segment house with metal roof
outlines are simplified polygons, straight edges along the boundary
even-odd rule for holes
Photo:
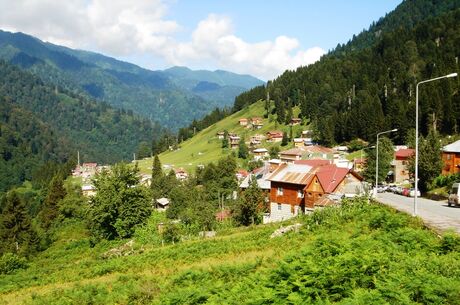
[[[443,147],[442,152],[442,158],[444,165],[442,171],[442,175],[446,175],[460,173],[460,140],[450,144]]]
[[[270,191],[270,213],[264,218],[264,222],[282,221],[296,216],[309,210],[314,209],[316,205],[324,196],[332,194],[339,194],[340,198],[344,193],[344,187],[349,183],[360,183],[363,179],[360,175],[347,168],[340,168],[333,164],[329,164],[318,162],[312,162],[312,164],[296,164],[288,163],[282,164],[266,179],[271,182]]]

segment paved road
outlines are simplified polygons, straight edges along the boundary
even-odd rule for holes
[[[445,201],[435,201],[422,198],[418,198],[418,209],[417,215],[422,218],[425,223],[431,227],[438,230],[443,231],[450,229],[452,229],[460,234],[460,207],[448,207],[447,202]],[[379,193],[377,196],[377,200],[409,214],[412,215],[413,209],[414,198],[398,195],[391,193]]]

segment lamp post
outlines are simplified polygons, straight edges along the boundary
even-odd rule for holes
[[[375,181],[374,196],[376,199],[377,195],[378,177],[378,167],[379,161],[378,163],[379,157],[379,152],[378,148],[379,142],[379,137],[380,135],[392,132],[396,132],[398,130],[396,129],[391,129],[393,130],[382,131],[384,132],[377,133],[376,148],[376,171],[375,176],[376,174]]]
[[[430,79],[418,82],[416,85],[416,127],[415,134],[416,132],[415,139],[415,176],[414,189],[415,187],[414,195],[413,216],[417,216],[418,196],[418,159],[419,155],[418,150],[418,120],[419,122],[418,115],[419,114],[418,107],[418,91],[419,85],[425,83],[447,78],[457,77],[457,73],[452,73],[443,76]]]

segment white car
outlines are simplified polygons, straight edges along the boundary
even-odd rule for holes
[[[415,197],[415,189],[411,188],[409,192],[409,197]],[[417,191],[417,197],[420,197],[421,195],[420,191],[418,189]]]

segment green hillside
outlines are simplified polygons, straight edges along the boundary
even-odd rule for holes
[[[194,119],[200,118],[216,107],[223,107],[230,106],[236,96],[246,90],[264,82],[251,76],[222,71],[195,71],[185,68],[173,68],[163,71],[152,71],[96,53],[72,49],[44,42],[34,37],[21,33],[12,33],[0,30],[0,58],[38,76],[47,83],[88,95],[95,99],[103,101],[118,108],[129,109],[142,116],[161,123],[165,127],[176,129],[188,124]]]
[[[127,240],[99,243],[93,248],[88,234],[80,223],[71,221],[62,226],[53,245],[30,261],[27,268],[0,275],[0,304],[458,304],[460,273],[460,241],[458,236],[448,234],[441,237],[424,228],[418,220],[377,204],[368,204],[365,200],[337,208],[327,208],[297,220],[302,226],[298,232],[291,232],[275,238],[269,237],[281,224],[264,225],[218,231],[217,237],[205,240],[194,237],[174,245],[148,242],[136,237],[131,255],[104,259],[104,255],[109,249],[125,244]],[[146,232],[157,237],[156,227],[152,225]]]
[[[248,141],[250,137],[256,134],[260,134],[265,135],[267,131],[276,130],[280,130],[289,133],[289,126],[276,123],[276,115],[270,115],[268,119],[263,117],[264,112],[264,101],[258,101],[199,132],[193,137],[181,143],[179,149],[172,151],[163,152],[159,157],[162,164],[167,164],[173,167],[182,167],[188,170],[194,170],[198,164],[205,164],[216,161],[222,157],[232,153],[232,149],[222,149],[222,141],[217,138],[217,132],[226,130],[237,134],[241,137]],[[256,130],[249,129],[239,125],[239,119],[244,118],[250,118],[252,117],[261,117],[263,120],[263,128]],[[149,158],[138,162],[142,172],[149,173],[153,161]],[[297,136],[306,126],[293,126],[293,135]],[[268,148],[273,145],[279,145],[280,143],[273,144],[263,141],[261,147]],[[296,108],[294,111],[294,117],[300,111]],[[240,166],[243,166],[243,161],[239,160]],[[286,149],[291,146],[285,146]]]

